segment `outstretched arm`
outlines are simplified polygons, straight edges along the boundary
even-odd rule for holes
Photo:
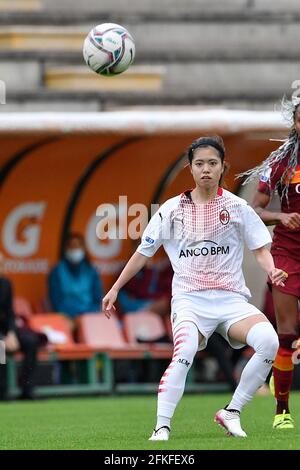
[[[102,304],[102,309],[107,317],[110,318],[111,314],[114,309],[114,305],[113,305],[117,298],[120,289],[133,277],[144,267],[148,258],[145,256],[137,252],[135,252],[129,260],[115,283],[110,290],[103,299]]]
[[[273,258],[269,250],[265,247],[260,248],[252,251],[254,254],[258,263],[261,267],[269,276],[272,283],[276,286],[284,286],[284,281],[287,279],[288,275],[285,271],[275,268]]]

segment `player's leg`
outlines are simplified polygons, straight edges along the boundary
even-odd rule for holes
[[[236,322],[229,328],[228,334],[229,338],[243,344],[247,344],[253,348],[255,352],[245,367],[242,373],[239,384],[233,396],[231,401],[224,410],[220,410],[216,416],[216,421],[223,425],[232,435],[246,437],[245,433],[240,426],[240,412],[245,404],[251,400],[257,390],[264,382],[271,368],[278,349],[278,338],[274,329],[271,324],[267,321],[265,316],[261,314],[257,314]]]
[[[275,415],[273,427],[279,429],[293,428],[293,422],[290,415],[289,406],[289,394],[293,379],[294,363],[293,365],[292,356],[294,351],[293,344],[298,338],[298,300],[296,296],[283,293],[278,289],[273,287],[272,291],[276,317],[277,329],[279,340],[279,349],[273,367],[274,389],[275,397],[277,402],[276,415]]]
[[[263,314],[257,314],[239,321],[233,324],[230,328],[228,333],[229,337],[241,343],[251,346],[255,352],[243,370],[239,384],[230,403],[230,407],[241,411],[244,405],[249,402],[257,390],[264,382],[269,373],[278,350],[279,345],[277,335],[273,327]]]
[[[157,419],[156,427],[152,435],[149,440],[168,440],[170,428],[170,423],[176,407],[182,397],[184,390],[187,374],[191,366],[199,345],[203,338],[195,324],[189,321],[182,321],[174,331],[174,348],[172,360],[162,377],[159,386],[158,392]]]

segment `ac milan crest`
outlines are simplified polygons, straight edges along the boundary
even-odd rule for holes
[[[228,211],[226,209],[222,209],[222,210],[219,215],[219,219],[220,221],[223,225],[227,225],[228,224],[230,220],[230,216]]]

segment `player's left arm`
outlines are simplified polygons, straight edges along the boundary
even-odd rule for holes
[[[275,267],[273,258],[269,250],[265,246],[257,249],[252,250],[258,263],[261,267],[268,275],[272,283],[273,284],[279,286],[285,286],[284,281],[288,278],[288,274],[284,271]]]

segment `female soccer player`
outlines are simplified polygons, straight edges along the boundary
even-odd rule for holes
[[[277,406],[273,427],[277,429],[290,429],[294,427],[289,408],[289,393],[293,378],[294,365],[292,359],[293,349],[298,338],[298,300],[300,296],[300,161],[300,137],[300,102],[296,105],[290,104],[290,119],[292,127],[288,139],[259,166],[245,173],[247,177],[244,184],[256,176],[260,176],[260,181],[253,202],[253,207],[267,225],[275,225],[273,241],[271,248],[271,252],[274,258],[275,266],[280,267],[288,272],[289,276],[284,286],[280,285],[273,286],[272,291],[280,347],[275,361],[273,365],[273,376]],[[277,213],[265,209],[274,191],[278,191],[281,203],[281,212]]]
[[[156,441],[169,440],[170,422],[176,407],[183,394],[187,374],[197,351],[205,348],[208,340],[214,331],[219,332],[236,349],[248,344],[256,351],[245,367],[238,386],[229,404],[216,413],[215,420],[234,436],[247,437],[240,424],[240,411],[263,383],[269,372],[278,349],[278,338],[272,326],[263,314],[246,300],[251,295],[245,284],[242,269],[243,249],[244,241],[254,253],[259,264],[268,274],[274,284],[284,286],[285,272],[275,268],[271,254],[265,247],[271,240],[268,230],[253,209],[243,200],[219,186],[224,170],[225,151],[222,140],[218,137],[202,137],[192,143],[188,151],[190,168],[196,187],[166,201],[154,215],[145,229],[140,246],[128,262],[117,281],[103,300],[103,309],[109,317],[120,288],[145,265],[146,259],[154,254],[162,244],[170,259],[174,272],[172,290],[171,317],[174,341],[174,350],[172,360],[160,382],[158,394],[157,425],[150,439]]]

